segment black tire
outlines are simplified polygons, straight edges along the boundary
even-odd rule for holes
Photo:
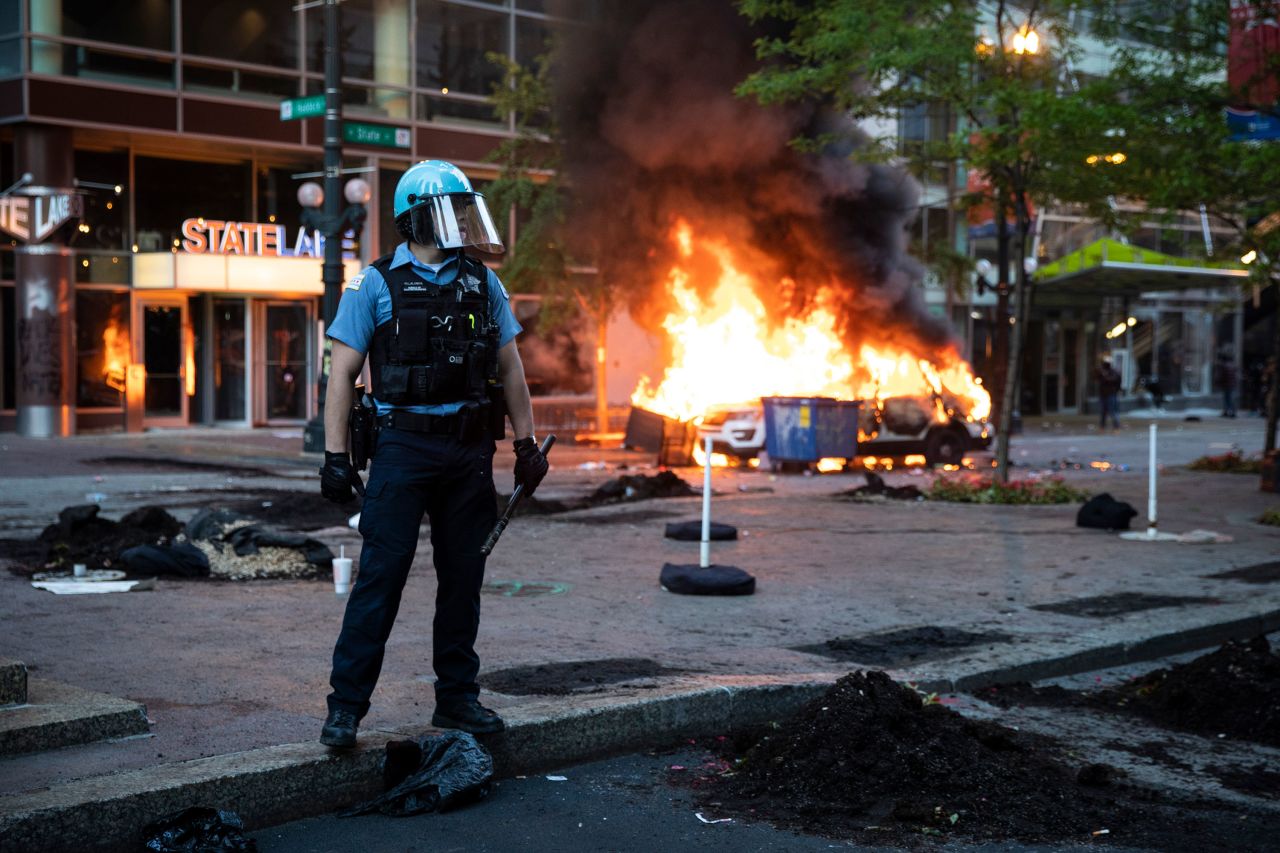
[[[925,456],[927,465],[959,465],[963,459],[967,443],[964,437],[954,430],[943,428],[936,428],[927,436]]]

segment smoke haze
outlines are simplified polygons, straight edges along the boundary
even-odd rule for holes
[[[888,325],[899,342],[924,354],[949,342],[945,322],[927,313],[917,284],[924,270],[907,253],[906,225],[915,217],[920,187],[903,169],[854,163],[847,156],[861,136],[846,120],[812,104],[764,108],[732,91],[757,66],[752,41],[757,35],[728,0],[596,0],[600,26],[566,31],[557,54],[557,116],[565,138],[564,162],[574,198],[567,239],[574,257],[594,260],[607,278],[625,290],[636,318],[653,327],[662,318],[665,276],[672,262],[671,230],[678,217],[688,220],[699,236],[727,239],[762,282],[778,281],[778,289],[760,295],[775,320],[805,310],[818,289],[827,286],[836,295],[843,333],[850,343],[883,338]],[[822,152],[803,153],[788,145],[794,137],[838,130],[847,141]],[[694,257],[694,280],[706,289],[715,283],[713,259]]]

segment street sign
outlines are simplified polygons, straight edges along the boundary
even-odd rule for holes
[[[311,96],[286,100],[280,103],[280,120],[284,121],[319,117],[323,116],[325,109],[325,95],[319,94]]]
[[[343,138],[345,142],[358,144],[398,148],[409,148],[411,144],[411,136],[409,128],[401,128],[355,122],[344,122],[343,129]]]

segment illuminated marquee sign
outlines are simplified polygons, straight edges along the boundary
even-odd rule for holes
[[[210,254],[322,258],[324,239],[319,232],[300,228],[291,246],[288,242],[285,226],[272,223],[247,223],[200,218],[187,219],[182,223],[183,249],[192,254]]]
[[[49,190],[42,188],[29,188],[22,192],[0,198],[0,230],[24,242],[37,243],[44,241],[68,220],[80,218],[83,214],[83,200],[76,192],[68,190]]]

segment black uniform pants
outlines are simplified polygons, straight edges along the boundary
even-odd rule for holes
[[[359,525],[363,540],[359,571],[346,606],[343,624],[334,650],[329,710],[344,709],[363,717],[381,669],[386,642],[393,626],[413,558],[424,513],[429,517],[437,587],[432,648],[437,702],[477,697],[479,661],[475,651],[485,559],[479,552],[497,517],[492,465],[495,446],[491,438],[465,442],[453,437],[383,428],[379,436]]]

